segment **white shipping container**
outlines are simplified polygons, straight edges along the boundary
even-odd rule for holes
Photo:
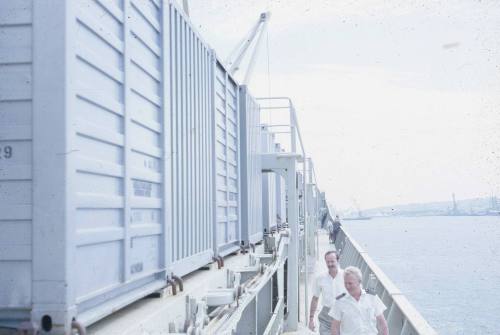
[[[218,255],[224,256],[239,249],[241,239],[240,234],[239,193],[239,162],[240,158],[239,139],[238,86],[219,61],[215,61],[214,68],[213,84],[214,90],[213,126],[214,132],[214,144],[215,159],[213,160],[214,170],[215,197],[217,209],[215,219],[215,248],[214,252]]]
[[[20,321],[30,319],[55,333],[68,333],[72,318],[87,325],[140,298],[165,286],[167,276],[186,274],[212,261],[214,254],[224,255],[238,249],[241,240],[240,211],[239,88],[181,11],[167,1],[145,0],[126,0],[117,2],[84,0],[74,1],[53,0],[41,1],[0,1],[0,325],[16,326]],[[257,161],[252,160],[255,174]]]
[[[68,333],[72,317],[84,324],[89,324],[125,305],[164,286],[166,262],[164,223],[168,216],[169,168],[164,164],[169,132],[168,61],[164,46],[168,44],[168,10],[159,1],[74,1],[53,0],[49,1],[0,1],[0,146],[2,150],[0,165],[0,288],[0,319],[12,322],[29,318],[54,333]]]
[[[171,120],[172,168],[172,209],[170,219],[168,245],[170,256],[169,273],[182,276],[210,262],[214,254],[213,248],[214,218],[214,193],[215,185],[213,178],[215,171],[212,165],[214,155],[213,146],[214,139],[213,118],[213,93],[214,59],[212,51],[202,40],[181,10],[171,4],[170,19],[170,37],[171,105],[172,115]]]
[[[246,86],[240,86],[240,139],[241,151],[240,155],[241,173],[241,239],[243,244],[254,243],[262,240],[263,236],[262,213],[262,181],[261,160],[260,156],[261,148],[260,107],[256,100],[250,95]]]

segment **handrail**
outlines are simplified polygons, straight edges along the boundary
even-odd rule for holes
[[[397,334],[404,335],[437,335],[437,333],[427,322],[423,317],[406,298],[396,286],[389,278],[375,263],[371,258],[342,227],[335,242],[336,249],[340,251],[341,256],[340,263],[342,267],[353,266],[359,267],[363,274],[363,285],[367,284],[370,274],[374,275],[378,281],[376,292],[387,307],[385,314],[391,335]]]
[[[300,187],[303,191],[302,205],[303,213],[306,213],[307,195],[306,189],[307,179],[306,171],[308,158],[306,154],[305,148],[300,129],[295,107],[292,101],[289,97],[261,97],[256,99],[259,103],[260,110],[264,110],[271,106],[263,106],[261,102],[268,101],[284,100],[288,102],[288,109],[290,125],[289,124],[290,131],[291,151],[298,154],[297,145],[297,136],[302,154],[302,169],[303,177],[302,184]],[[304,316],[305,320],[307,320],[308,310],[309,291],[307,274],[304,278],[305,286]],[[303,246],[304,250],[308,250],[308,239],[303,239]],[[308,220],[305,216],[304,219],[304,229],[307,230],[309,225]],[[308,258],[304,256],[303,260],[305,268],[308,269]],[[279,106],[280,109],[285,106]],[[281,123],[280,126],[284,126]]]
[[[298,122],[298,119],[296,113],[295,107],[292,101],[289,97],[259,97],[254,99],[260,102],[263,101],[284,100],[288,102],[288,106],[279,106],[279,109],[289,109],[290,115],[290,126],[297,134],[302,153],[305,160],[305,149]],[[260,109],[264,110],[269,109],[276,109],[272,106],[260,106]]]

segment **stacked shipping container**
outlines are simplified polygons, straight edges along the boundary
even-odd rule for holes
[[[215,227],[216,233],[214,238],[216,242],[215,253],[224,256],[239,249],[240,243],[239,198],[239,130],[238,95],[238,86],[226,71],[221,63],[217,61],[215,65],[214,86],[215,92],[214,96],[215,102],[213,119],[215,132],[214,146],[215,158],[213,162],[215,166],[215,174],[216,208]]]
[[[67,332],[74,317],[84,324],[90,324],[119,308],[165,286],[167,276],[186,274],[210,262],[215,254],[225,255],[236,250],[241,241],[254,243],[262,238],[261,213],[260,161],[259,107],[245,89],[240,89],[185,17],[173,4],[156,0],[92,1],[15,1],[0,1],[0,272],[0,325],[30,319],[55,333]]]
[[[32,107],[33,100],[32,87],[33,56],[31,46],[33,37],[32,28],[32,9],[30,3],[9,2],[0,2],[0,320],[13,321],[29,318],[29,312],[33,298],[32,282],[34,277],[32,244],[33,218],[33,208],[32,191],[33,187],[32,154],[33,150]]]
[[[2,256],[2,281],[1,318],[10,320],[31,318],[56,333],[67,332],[72,318],[76,317],[84,323],[91,323],[118,308],[164,286],[166,262],[164,224],[168,206],[165,193],[168,170],[165,165],[167,122],[167,94],[169,77],[166,71],[164,11],[159,3],[138,1],[112,2],[90,1],[69,2],[61,1],[3,1],[1,5],[2,52],[1,68],[11,79],[1,76],[0,100],[7,122],[3,123],[1,138],[12,142],[12,159],[1,163],[7,168],[2,176],[3,204],[9,204],[2,217],[2,234],[12,228],[9,240],[23,238],[24,242],[18,247],[7,245]]]
[[[263,239],[262,220],[262,176],[260,155],[261,145],[260,108],[255,99],[250,95],[246,86],[241,86],[239,94],[240,112],[240,144],[241,152],[240,156],[241,190],[241,240],[244,245],[253,244]]]
[[[214,100],[213,93],[214,58],[211,49],[200,38],[182,12],[171,4],[170,17],[170,49],[171,99],[171,131],[170,136],[172,148],[172,189],[168,192],[172,197],[172,213],[168,218],[170,233],[167,242],[170,253],[170,262],[169,271],[181,276],[194,270],[210,262],[213,256],[214,212],[214,183],[213,179],[214,169],[211,163],[214,155],[213,146],[213,114],[212,105]]]

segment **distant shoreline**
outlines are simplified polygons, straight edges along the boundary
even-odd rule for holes
[[[453,215],[447,214],[409,214],[387,215],[388,216],[380,215],[375,215],[370,217],[371,219],[380,218],[401,217],[432,217],[436,216],[449,217],[475,217],[484,216],[499,217],[500,219],[500,214],[493,214],[495,213],[487,214],[467,214],[462,214]],[[352,218],[343,218],[342,220],[362,220],[364,219]]]
[[[389,217],[393,216],[406,217],[439,216],[500,216],[500,197],[494,196],[489,197],[466,199],[461,200],[443,201],[437,202],[417,203],[385,206],[360,210],[358,207],[356,211],[352,210],[343,212],[346,217],[373,217]]]

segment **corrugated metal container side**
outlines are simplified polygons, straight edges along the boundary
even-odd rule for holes
[[[239,197],[239,139],[238,86],[220,62],[216,60],[214,67],[213,86],[214,90],[213,127],[214,134],[213,147],[215,154],[213,161],[215,193],[216,202],[214,243],[215,247],[214,252],[218,255],[224,256],[239,249],[240,242]]]
[[[276,173],[276,208],[277,224],[281,225],[287,222],[286,196],[286,182],[284,178],[280,175]],[[283,152],[280,143],[276,143],[275,147],[275,151],[278,153]]]
[[[75,277],[76,285],[75,293],[80,319],[92,322],[102,317],[103,312],[96,307],[102,304],[109,304],[109,313],[126,300],[130,302],[138,298],[132,291],[136,289],[146,294],[164,285],[166,259],[164,250],[165,238],[162,223],[166,208],[165,193],[169,193],[164,168],[165,136],[168,130],[163,113],[168,102],[164,99],[169,76],[163,70],[167,61],[161,49],[169,35],[164,33],[162,7],[157,3],[139,1],[125,1],[115,4],[108,2],[81,1],[72,3],[76,25],[71,25],[73,16],[69,14],[68,34],[75,37],[75,44],[66,46],[68,54],[74,52],[75,60],[68,60],[67,67],[70,81],[66,83],[71,124],[68,125],[68,148],[75,154],[68,156],[69,174],[74,173],[69,184],[72,188],[67,195],[68,203],[75,208],[68,219],[74,218],[76,229],[74,262],[83,270]],[[85,316],[80,313],[89,311]]]
[[[262,174],[262,223],[264,232],[270,232],[276,227],[277,221],[276,189],[277,174],[273,172],[266,172]],[[276,149],[275,144],[275,136],[266,125],[261,125],[261,153],[274,153]]]
[[[33,100],[32,77],[33,65],[32,42],[33,37],[32,24],[32,2],[1,1],[0,6],[0,322],[13,321],[29,318],[33,297],[32,283],[33,277],[32,237],[33,225],[32,207],[33,203],[32,194],[32,152],[33,148],[32,125],[32,106]]]
[[[213,178],[215,171],[212,163],[214,159],[213,146],[215,136],[213,126],[213,97],[214,59],[211,49],[204,43],[182,11],[171,3],[170,20],[171,45],[170,50],[172,83],[171,88],[172,130],[171,135],[172,149],[172,223],[169,228],[171,244],[169,249],[171,258],[170,271],[179,276],[184,275],[212,261],[214,245],[215,186]]]
[[[168,58],[161,52],[168,41],[168,12],[156,1],[55,1],[1,1],[0,6],[0,108],[1,127],[0,194],[0,273],[0,318],[4,320],[29,319],[39,323],[44,317],[46,329],[51,325],[53,334],[68,333],[73,317],[88,325],[125,305],[165,286],[166,257],[164,228],[161,223],[168,212],[169,170],[163,165],[165,148],[169,145],[165,136],[168,131],[167,100]]]
[[[261,145],[260,116],[260,108],[256,100],[250,95],[246,86],[240,86],[240,140],[241,150],[240,154],[241,174],[241,239],[243,244],[254,243],[262,240],[263,236],[262,215],[262,178],[260,152]]]

